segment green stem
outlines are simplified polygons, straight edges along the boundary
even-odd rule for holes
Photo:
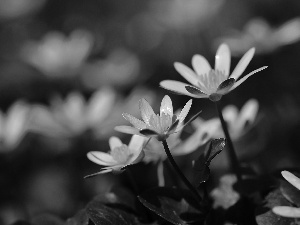
[[[218,101],[215,102],[216,107],[221,123],[225,135],[227,146],[228,144],[228,149],[227,153],[228,153],[231,165],[232,168],[236,175],[238,180],[240,181],[241,179],[241,171],[237,156],[231,139],[227,128],[227,125],[223,117],[221,109]]]
[[[169,161],[179,176],[185,184],[191,191],[199,201],[199,203],[202,199],[198,192],[193,185],[192,185],[181,171],[177,164],[176,163],[170,151],[167,143],[166,140],[163,140],[162,142],[166,153]]]

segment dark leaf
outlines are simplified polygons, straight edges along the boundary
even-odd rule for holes
[[[187,190],[175,188],[160,187],[154,188],[148,190],[139,196],[138,197],[141,203],[149,209],[161,217],[173,224],[180,225],[184,225],[190,222],[202,221],[204,218],[203,214],[200,210],[200,205],[191,193]]]
[[[116,225],[120,224],[125,225],[139,225],[138,219],[133,215],[126,212],[122,210],[112,208],[100,203],[101,202],[92,201],[87,205],[86,210],[88,216],[91,221],[96,225]]]
[[[66,221],[66,225],[88,225],[89,221],[89,219],[86,213],[86,211],[87,210],[83,209],[78,212],[77,213],[74,217],[70,218]]]
[[[225,146],[225,141],[224,137],[219,139],[215,139],[210,142],[208,146],[208,149],[202,154],[201,154],[197,160],[193,161],[193,168],[195,172],[195,182],[197,186],[199,186],[204,182],[205,182],[209,179],[210,173],[209,165],[213,158],[223,150]]]
[[[56,216],[49,214],[41,214],[43,215],[39,215],[35,217],[31,220],[32,224],[37,225],[63,225],[65,224],[63,220]]]
[[[281,193],[279,189],[276,189],[268,194],[265,199],[266,203],[263,207],[261,207],[257,208],[256,213],[256,222],[260,225],[290,225],[295,224],[295,219],[285,218],[277,215],[272,212],[272,208],[276,206],[291,206],[290,204],[284,197]]]

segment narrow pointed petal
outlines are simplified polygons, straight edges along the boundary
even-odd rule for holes
[[[148,139],[144,137],[139,135],[133,135],[128,146],[128,147],[133,154],[137,156],[136,157],[139,155],[141,150],[142,150],[144,143],[144,142]]]
[[[192,65],[194,70],[196,71],[197,75],[201,75],[208,74],[211,69],[211,67],[207,60],[202,56],[200,55],[194,55],[192,59]]]
[[[145,123],[149,125],[150,118],[154,115],[155,115],[155,114],[152,108],[148,102],[144,99],[142,99],[139,101],[139,105],[141,116]]]
[[[109,138],[109,145],[111,150],[115,149],[114,148],[122,146],[123,143],[122,142],[118,137],[113,136]]]
[[[173,92],[177,94],[187,95],[188,96],[198,98],[198,96],[190,93],[185,89],[185,86],[189,86],[189,84],[173,80],[165,80],[160,82],[160,86],[165,89]]]
[[[202,111],[199,111],[199,112],[195,114],[192,118],[188,119],[190,120],[188,121],[183,125],[178,124],[180,125],[178,126],[177,127],[177,128],[175,132],[177,132],[181,130],[187,125],[191,123],[191,122],[197,118]]]
[[[181,74],[188,82],[194,85],[197,85],[198,81],[197,76],[194,71],[190,69],[190,68],[181,63],[177,62],[176,63],[175,61],[174,66],[177,72]]]
[[[277,206],[272,209],[273,213],[274,213],[278,215],[283,217],[294,218],[300,218],[300,208],[298,208],[287,206]]]
[[[179,120],[176,120],[170,127],[168,131],[168,133],[174,133],[176,129],[179,124]]]
[[[140,135],[140,134],[139,130],[133,127],[129,126],[117,126],[113,129],[119,132],[126,133],[126,134],[130,134],[134,135],[135,134]]]
[[[140,130],[143,129],[144,129],[146,128],[146,124],[142,121],[127,113],[123,113],[122,116],[128,121],[136,128]]]
[[[235,83],[230,90],[231,91],[235,89],[236,88],[248,78],[254,74],[258,72],[267,68],[267,66],[263,66],[265,67],[262,67],[253,71],[242,78],[240,79],[236,82]]]
[[[186,84],[185,88],[189,93],[195,96],[197,97],[195,98],[208,98],[208,95],[204,93],[199,89],[193,86],[187,85]]]
[[[217,70],[224,73],[226,76],[227,77],[228,77],[230,69],[231,57],[230,49],[229,48],[227,44],[221,44],[218,49],[215,58],[215,70]]]
[[[219,85],[216,92],[218,94],[223,94],[221,95],[228,93],[229,91],[235,83],[235,79],[231,78],[230,78],[226,80]]]
[[[116,165],[117,163],[110,154],[102,152],[97,151],[87,152],[87,158],[93,162],[97,164],[105,166],[109,166]]]
[[[299,190],[300,190],[300,179],[293,174],[287,171],[282,171],[281,173],[284,178],[291,184]]]
[[[172,102],[169,96],[167,95],[166,94],[162,100],[160,108],[160,115],[161,117],[163,113],[169,115],[171,118],[173,115],[173,109]]]
[[[230,78],[234,78],[236,80],[240,77],[245,70],[248,65],[252,59],[255,52],[255,48],[252,48],[246,52],[239,62],[230,76]]]
[[[181,111],[178,117],[179,123],[180,124],[183,122],[187,115],[191,107],[192,103],[192,99],[190,99],[185,105],[183,109]]]

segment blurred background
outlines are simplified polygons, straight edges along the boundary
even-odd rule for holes
[[[84,176],[98,171],[101,167],[89,161],[86,157],[88,151],[109,151],[108,138],[113,135],[119,136],[126,144],[130,139],[129,135],[119,134],[113,130],[114,126],[127,124],[121,114],[126,112],[139,117],[138,100],[145,97],[156,111],[164,94],[170,94],[175,109],[182,107],[190,98],[171,94],[159,87],[159,82],[165,79],[185,81],[174,69],[173,62],[178,61],[190,66],[193,54],[202,54],[213,66],[216,49],[223,41],[229,45],[232,55],[232,70],[246,51],[252,47],[256,47],[256,53],[245,72],[265,66],[269,68],[250,78],[237,89],[222,98],[222,106],[233,104],[239,109],[252,97],[260,103],[256,121],[245,135],[236,138],[235,143],[241,161],[249,164],[259,173],[267,173],[280,168],[298,166],[300,157],[299,141],[300,133],[300,2],[296,0],[261,1],[217,0],[128,0],[124,1],[108,0],[92,0],[88,1],[72,0],[0,0],[0,199],[0,224],[10,224],[20,219],[28,219],[40,213],[53,213],[65,219],[73,215],[96,195],[108,191],[115,184],[129,185],[126,176],[108,174],[85,180]],[[141,164],[134,174],[139,185],[143,188],[157,185],[156,180],[155,164]],[[213,104],[207,99],[194,100],[190,115],[202,110],[201,117],[206,120],[217,116]],[[187,174],[191,165],[184,162],[190,162],[200,154],[196,153],[176,158]],[[215,163],[214,168],[217,174],[226,172],[226,165]],[[187,133],[192,132],[193,128],[188,126]],[[150,179],[138,179],[146,176]]]

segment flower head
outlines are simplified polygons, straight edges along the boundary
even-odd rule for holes
[[[113,136],[109,140],[110,151],[111,152],[107,153],[96,151],[89,152],[87,155],[88,159],[95,163],[100,165],[105,166],[100,172],[86,176],[88,177],[100,174],[111,172],[119,172],[127,166],[140,162],[144,156],[143,149],[146,138],[138,135],[133,135],[130,141],[129,145],[123,144],[119,138]]]
[[[274,213],[280,216],[292,218],[300,218],[300,208],[293,207],[289,206],[277,206],[272,209],[273,213]],[[292,185],[299,190],[300,190],[300,179],[293,174],[287,171],[282,171],[281,173],[284,178]]]
[[[122,114],[124,118],[130,122],[134,127],[128,126],[119,126],[115,127],[115,130],[125,133],[142,135],[149,136],[155,136],[159,140],[165,140],[171,134],[179,131],[184,127],[183,122],[189,111],[192,104],[192,100],[188,101],[178,116],[173,113],[173,109],[172,102],[169,96],[166,95],[162,100],[160,110],[160,114],[155,114],[152,108],[149,104],[145,99],[141,99],[139,103],[140,112],[142,117],[143,121],[136,118],[129,114],[125,113]]]
[[[219,101],[222,96],[233,90],[246,80],[248,77],[268,67],[262,67],[253,71],[241,79],[238,80],[248,65],[254,55],[255,49],[251,47],[246,53],[239,62],[233,72],[229,76],[231,56],[229,47],[225,44],[222,44],[218,49],[215,58],[215,68],[213,69],[204,57],[200,55],[194,55],[192,59],[192,64],[194,71],[188,67],[181,63],[177,62],[174,64],[175,68],[191,85],[182,82],[171,80],[165,80],[159,83],[165,89],[173,91],[176,93],[182,94],[197,98],[208,98],[213,101]]]

